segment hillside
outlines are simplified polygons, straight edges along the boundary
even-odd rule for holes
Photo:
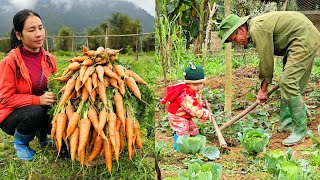
[[[71,4],[52,4],[50,0],[40,0],[35,6],[34,10],[39,13],[47,30],[49,34],[56,34],[60,28],[64,26],[68,26],[72,28],[75,32],[81,33],[85,31],[89,27],[94,27],[102,23],[107,21],[112,15],[114,13],[118,12],[124,14],[128,16],[133,20],[140,20],[142,28],[142,32],[154,32],[154,17],[149,14],[144,10],[140,8],[129,2],[121,1],[115,1],[111,0],[99,1],[90,4],[80,3],[73,3],[71,7],[67,5]],[[0,14],[0,37],[11,31],[12,27],[12,19],[14,15],[18,10],[9,7],[2,3]]]

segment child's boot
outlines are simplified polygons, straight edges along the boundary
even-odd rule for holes
[[[173,146],[176,151],[179,152],[180,152],[180,151],[176,143],[177,140],[179,136],[175,133],[174,134],[174,146]]]

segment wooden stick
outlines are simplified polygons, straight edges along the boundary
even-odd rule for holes
[[[212,112],[209,104],[207,100],[205,100],[206,107],[208,108],[210,114],[209,119],[211,123],[212,123],[214,128],[217,135],[220,146],[220,147],[224,147],[223,148],[227,146],[227,144],[225,140],[220,131],[219,127],[216,122],[213,116],[212,117]]]
[[[229,121],[225,123],[220,127],[220,131],[221,131],[231,125],[238,121],[238,120],[244,116],[252,110],[258,105],[257,101],[255,101],[252,105],[248,107],[243,111]],[[279,85],[277,85],[271,89],[268,93],[268,97],[270,95],[279,88]]]

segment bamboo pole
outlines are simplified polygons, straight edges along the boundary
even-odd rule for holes
[[[136,60],[138,60],[138,50],[139,52],[138,47],[138,41],[139,37],[138,30],[137,28],[136,42]]]
[[[227,112],[231,113],[232,107],[232,58],[231,43],[226,43],[226,72],[225,79],[226,77],[225,90],[225,104],[224,111]],[[229,15],[230,13],[230,0],[226,0],[224,1],[225,11],[225,17]]]
[[[210,34],[210,30],[212,25],[212,18],[215,12],[216,8],[216,3],[214,3],[212,9],[210,3],[211,2],[208,2],[209,10],[210,11],[209,16],[208,22],[206,30],[205,41],[203,53],[204,60],[203,63],[203,67],[207,66],[206,65],[206,61],[207,61],[206,57],[208,46]]]
[[[160,24],[160,16],[159,11],[158,2],[157,0],[155,1],[156,3],[156,10],[157,18],[156,16],[157,20],[157,26],[159,34],[159,42],[160,40],[159,44],[161,56],[162,66],[164,78],[165,87],[167,86],[166,69],[167,69],[166,65],[165,61],[166,62],[164,58],[165,58],[165,53],[163,47],[162,34]]]

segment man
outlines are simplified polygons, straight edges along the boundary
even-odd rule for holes
[[[252,42],[256,49],[260,60],[259,69],[259,77],[261,81],[261,87],[257,95],[257,102],[260,103],[266,101],[268,84],[272,82],[274,66],[274,55],[280,56],[284,56],[283,61],[283,70],[279,83],[281,95],[280,110],[280,125],[279,130],[284,130],[289,129],[293,131],[290,136],[283,140],[282,144],[287,145],[294,145],[303,139],[306,135],[307,130],[306,115],[306,106],[301,95],[304,92],[308,82],[316,52],[320,44],[320,33],[308,18],[298,12],[280,11],[278,12],[271,12],[252,18],[250,16],[242,17],[232,14],[226,17],[221,23],[219,27],[219,36],[223,43],[229,42],[233,42],[239,45],[247,46],[249,42]]]

